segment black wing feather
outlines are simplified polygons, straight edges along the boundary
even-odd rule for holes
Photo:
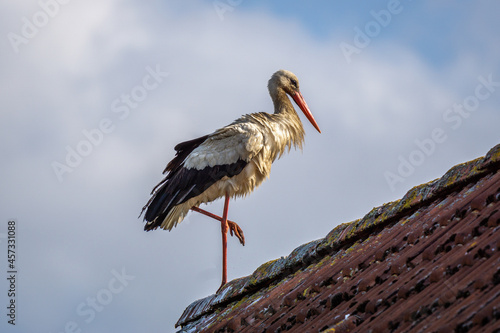
[[[209,137],[205,136],[196,139],[180,143],[174,148],[177,152],[175,157],[168,164],[163,173],[168,172],[167,176],[153,189],[152,196],[148,202],[143,208],[141,214],[146,210],[144,218],[147,222],[144,229],[147,231],[155,229],[160,226],[163,221],[173,207],[183,203],[191,198],[201,194],[217,181],[221,179],[225,176],[232,177],[240,173],[249,162],[240,159],[234,163],[226,165],[217,165],[213,167],[208,166],[201,170],[194,169],[188,169],[183,166],[184,161],[191,152]]]

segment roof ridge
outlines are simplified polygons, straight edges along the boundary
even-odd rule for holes
[[[403,217],[412,214],[428,203],[442,196],[452,192],[495,171],[500,168],[500,143],[488,151],[485,156],[463,163],[456,165],[446,172],[441,178],[413,187],[401,199],[387,203],[373,209],[360,219],[338,225],[323,238],[300,245],[287,256],[269,261],[258,267],[251,275],[235,279],[229,282],[217,293],[193,302],[186,308],[176,324],[176,327],[185,325],[230,303],[269,285],[273,282],[298,271],[302,268],[319,261],[338,250],[345,247],[366,237],[374,231],[383,229],[387,226],[395,223]]]

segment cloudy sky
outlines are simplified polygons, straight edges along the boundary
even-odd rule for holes
[[[319,135],[310,124],[304,123],[307,134],[303,152],[293,151],[275,163],[270,179],[247,198],[231,202],[229,216],[243,228],[248,244],[242,248],[234,237],[229,239],[228,278],[232,279],[250,274],[263,262],[288,255],[298,245],[325,236],[335,225],[362,217],[371,208],[402,197],[411,187],[442,176],[451,166],[482,156],[500,141],[500,44],[498,16],[500,5],[493,1],[317,1],[313,2],[232,0],[176,2],[25,0],[3,0],[0,6],[0,105],[0,195],[0,304],[1,332],[174,332],[174,324],[187,305],[216,291],[221,279],[220,224],[193,212],[172,232],[160,230],[146,233],[138,215],[167,162],[174,156],[174,144],[206,134],[247,113],[274,110],[267,91],[267,80],[276,69],[289,69],[299,77],[303,94],[323,132]],[[7,225],[10,220],[16,221],[16,326],[8,325]],[[223,203],[219,201],[204,208],[220,214]]]

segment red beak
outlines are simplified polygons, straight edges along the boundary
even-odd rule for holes
[[[293,99],[303,112],[306,117],[310,122],[317,130],[320,134],[322,132],[321,131],[311,112],[308,107],[303,97],[300,92],[301,91],[297,91],[295,94],[291,95]]]

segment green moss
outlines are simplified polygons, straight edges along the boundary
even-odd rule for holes
[[[337,330],[334,328],[331,328],[327,329],[323,331],[320,332],[322,333],[333,333]]]
[[[487,153],[486,158],[488,161],[488,162],[492,163],[499,162],[500,160],[500,145],[498,145],[494,147]]]
[[[284,258],[279,258],[267,262],[258,267],[254,272],[250,278],[249,283],[250,285],[254,285],[261,281],[262,280],[269,277],[269,278],[278,273],[276,270],[280,267],[275,267],[276,263],[281,260],[284,260]]]
[[[345,251],[344,257],[346,255],[348,255],[353,252],[357,248],[361,241],[358,240],[358,241],[353,244],[348,248]]]

